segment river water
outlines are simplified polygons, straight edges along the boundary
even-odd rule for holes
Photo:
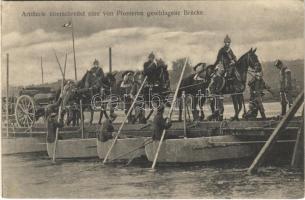
[[[262,167],[260,172],[255,175],[248,175],[245,170],[252,160],[214,162],[189,165],[165,165],[157,166],[157,170],[154,173],[149,170],[151,163],[145,162],[135,162],[128,166],[123,163],[102,165],[97,159],[81,160],[59,161],[55,164],[52,164],[50,159],[44,154],[23,154],[23,155],[2,156],[3,184],[3,193],[4,197],[25,198],[300,198],[304,196],[304,181],[303,176],[300,170],[294,170],[283,164],[277,167],[269,166]]]
[[[135,162],[128,166],[123,163],[115,164],[102,165],[98,159],[73,160],[59,160],[56,164],[52,164],[51,160],[47,157],[46,153],[24,154],[6,156],[2,156],[3,192],[4,197],[25,198],[300,198],[304,196],[304,180],[302,170],[297,170],[289,168],[289,162],[285,162],[278,164],[272,162],[272,167],[268,164],[260,169],[262,170],[256,175],[247,175],[246,170],[250,165],[252,160],[223,161],[185,165],[157,165],[157,169],[154,173],[149,170],[151,163],[143,161],[139,163]],[[265,107],[268,116],[276,115],[278,112],[278,104],[272,103]],[[233,109],[227,107],[226,111]]]

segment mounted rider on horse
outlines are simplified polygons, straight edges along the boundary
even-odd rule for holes
[[[145,62],[143,66],[143,75],[147,77],[147,81],[145,85],[144,84],[143,93],[145,102],[149,105],[151,110],[146,119],[150,119],[149,118],[153,111],[153,106],[158,106],[165,101],[166,98],[170,92],[170,87],[169,76],[167,68],[167,66],[163,60],[161,59],[155,59],[155,56],[153,52],[151,52],[148,57],[148,61]],[[155,103],[156,105],[153,104]]]
[[[214,65],[215,67],[219,64],[222,64],[224,68],[224,77],[226,82],[224,90],[227,92],[225,93],[232,93],[232,91],[234,91],[233,81],[236,77],[239,81],[240,80],[240,76],[236,69],[236,65],[237,61],[236,57],[233,51],[230,46],[231,42],[231,40],[229,36],[227,34],[226,37],[224,39],[224,45],[218,52],[217,58]]]

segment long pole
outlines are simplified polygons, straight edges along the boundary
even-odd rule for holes
[[[292,106],[284,117],[277,126],[260,151],[252,163],[248,170],[248,173],[252,174],[252,173],[256,171],[256,170],[260,164],[264,159],[265,158],[268,151],[270,151],[271,148],[273,143],[276,141],[277,137],[281,131],[285,128],[287,124],[295,114],[304,101],[304,91],[302,91],[298,96]]]
[[[9,55],[7,52],[7,76],[6,80],[7,78],[6,87],[6,113],[7,129],[7,138],[9,135],[9,112],[8,114],[9,110]]]
[[[126,115],[124,120],[118,130],[118,132],[111,145],[103,161],[103,165],[104,164],[106,163],[110,153],[111,152],[113,147],[117,140],[119,135],[120,134],[123,127],[128,118],[128,117],[130,114],[134,106],[141,91],[143,87],[146,82],[147,78],[147,77],[146,75],[136,95],[130,108],[129,109],[127,114]]]
[[[182,70],[178,84],[174,95],[173,102],[172,102],[170,110],[169,110],[167,118],[170,119],[171,117],[172,112],[176,101],[179,89],[186,67],[186,63],[187,65],[188,58],[186,58],[183,69]],[[166,131],[166,129],[164,129],[160,140],[159,143],[156,154],[155,153],[155,157],[151,168],[153,169],[151,170],[154,170],[157,160],[158,156],[162,143],[163,142]]]
[[[56,58],[57,61],[62,74],[61,92],[61,94],[60,96],[62,96],[63,92],[65,76],[66,66],[67,57],[67,53],[65,54],[65,58],[64,71],[62,68],[59,61],[57,56],[55,50],[54,51]],[[59,128],[56,128],[56,133],[54,145],[53,150],[53,155],[52,160],[54,164],[56,161],[56,153],[58,138],[59,132]],[[57,122],[60,123],[62,107],[63,101],[62,101],[59,107],[58,114],[58,118]]]
[[[297,162],[297,159],[300,147],[304,146],[303,144],[302,146],[302,141],[304,144],[304,103],[302,109],[303,109],[302,116],[302,123],[298,131],[295,144],[294,147],[291,163],[291,167],[295,167]]]
[[[83,113],[83,109],[82,100],[80,100],[80,107],[81,121],[81,136],[83,140],[84,138],[84,124]]]
[[[42,85],[44,82],[44,77],[43,66],[42,55],[41,57],[41,71],[42,81]]]
[[[110,46],[109,48],[109,71],[111,74],[112,70],[112,50]]]
[[[65,80],[66,69],[67,59],[67,52],[65,55],[65,60],[63,73],[64,79]]]
[[[56,153],[58,138],[59,132],[59,128],[56,128],[56,134],[54,144],[53,151],[52,162],[55,163],[56,161]],[[61,114],[62,106],[61,104],[59,107],[58,114],[58,118],[57,122],[60,123]]]
[[[75,80],[77,80],[77,70],[76,63],[75,48],[75,44],[74,39],[75,41],[74,36],[74,25],[73,25],[71,20],[72,28],[72,38],[73,48],[74,62],[75,77]]]
[[[186,98],[185,91],[183,91],[182,94],[183,106],[184,120],[184,138],[187,138],[186,122]]]
[[[55,55],[56,59],[57,62],[62,75],[63,78],[64,76],[64,72],[62,68],[58,58],[55,50],[53,50]]]

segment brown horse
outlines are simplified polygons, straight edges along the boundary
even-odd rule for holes
[[[261,70],[261,64],[256,54],[255,55],[256,49],[251,49],[241,56],[237,62],[235,67],[238,74],[239,74],[238,78],[235,74],[235,76],[230,84],[232,84],[232,87],[225,87],[223,93],[226,94],[232,94],[231,97],[233,102],[235,114],[232,118],[232,120],[238,120],[240,111],[244,108],[244,113],[246,113],[244,102],[243,92],[244,92],[246,87],[247,77],[249,67],[254,70],[257,68]],[[226,86],[228,83],[227,81]]]

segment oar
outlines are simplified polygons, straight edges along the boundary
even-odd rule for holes
[[[59,68],[61,72],[63,77],[62,78],[61,89],[61,93],[60,98],[62,98],[63,91],[65,76],[66,66],[67,58],[67,54],[66,52],[65,58],[64,71],[63,71],[59,61],[56,53],[54,49],[54,53],[59,66]],[[56,161],[56,151],[58,138],[59,130],[57,126],[56,130],[56,134],[54,144],[52,160],[55,164]],[[63,101],[62,101],[59,107],[58,116],[58,121],[57,119],[58,124],[60,123],[61,115],[61,113]]]
[[[171,117],[172,112],[176,101],[179,89],[183,76],[184,72],[185,72],[186,66],[188,59],[189,58],[186,58],[185,63],[180,76],[179,82],[178,82],[176,90],[174,95],[173,102],[172,102],[170,110],[169,110],[167,118],[170,119]],[[156,154],[155,155],[155,156],[151,169],[154,170],[157,160],[158,156],[162,143],[163,142],[166,131],[166,129],[164,129],[162,133],[161,139],[160,139]]]
[[[58,137],[59,133],[59,129],[57,126],[56,130],[56,134],[54,144],[53,151],[52,162],[55,163],[56,161],[56,152]],[[62,106],[60,104],[58,114],[58,118],[57,122],[60,123],[60,118]]]
[[[125,118],[118,130],[118,132],[111,145],[103,161],[103,163],[104,165],[107,161],[109,155],[112,150],[113,147],[117,140],[119,135],[120,135],[121,131],[131,112],[141,91],[147,79],[147,77],[146,75],[142,83],[142,84],[137,93],[135,99],[134,99],[132,104],[128,111],[128,113],[127,113]]]

